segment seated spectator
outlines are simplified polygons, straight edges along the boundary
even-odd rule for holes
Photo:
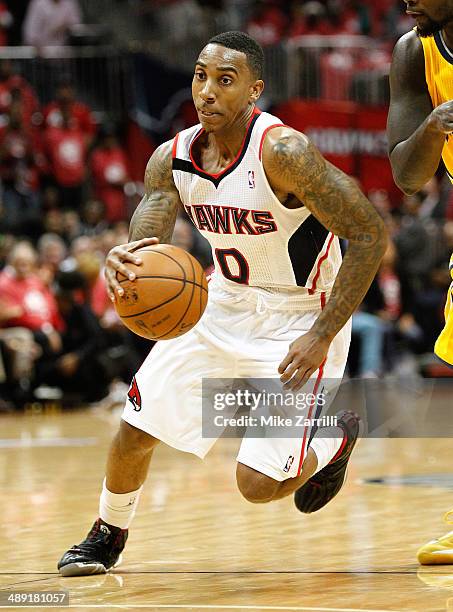
[[[50,287],[54,281],[57,272],[66,256],[67,249],[64,241],[58,234],[50,233],[46,233],[41,236],[37,245],[39,264],[39,273],[44,283]]]
[[[39,275],[37,266],[38,262],[37,253],[30,242],[22,241],[15,244],[8,257],[6,266],[0,274],[0,294],[3,302],[8,305],[9,316],[2,315],[2,327],[24,327],[34,332],[41,332],[48,338],[51,345],[58,346],[58,335],[57,331],[60,325],[55,298],[49,288],[44,284]]]
[[[59,198],[64,209],[79,210],[82,205],[86,174],[87,152],[87,141],[85,135],[76,122],[71,117],[67,108],[62,111],[62,125],[47,127],[44,134],[44,151],[48,161],[48,172],[55,186],[59,192]]]
[[[81,228],[81,234],[88,236],[95,236],[100,234],[106,230],[108,226],[105,213],[105,206],[102,201],[91,199],[85,202],[82,209],[81,216],[82,225]]]
[[[32,331],[22,327],[13,327],[6,329],[0,328],[0,413],[4,404],[19,407],[26,400],[30,398],[31,383],[34,377],[34,364],[40,353],[40,347],[35,343]],[[0,299],[1,319],[4,315],[8,316],[12,314],[10,307]]]
[[[7,124],[0,129],[0,175],[3,185],[3,222],[7,231],[18,234],[36,235],[41,225],[41,214],[38,188],[39,182],[38,165],[40,161],[38,157],[40,146],[38,142],[36,133],[25,126],[23,120],[22,105],[16,101],[11,107],[7,116]]]
[[[129,174],[126,153],[119,143],[112,126],[105,126],[102,131],[99,144],[92,154],[90,164],[93,181],[94,197],[105,204],[105,218],[110,223],[126,219],[127,215],[126,202],[124,187],[129,180]]]
[[[82,22],[80,10],[77,0],[31,0],[28,7],[23,26],[23,44],[34,46],[40,49],[46,46],[63,46],[67,44],[71,27],[79,24]]]
[[[84,135],[88,148],[91,144],[96,132],[96,124],[90,109],[84,104],[76,99],[75,89],[70,77],[63,77],[58,85],[55,96],[55,100],[46,105],[43,110],[43,119],[45,128],[62,128],[64,121],[64,114],[72,127]]]
[[[7,265],[0,274],[0,336],[8,348],[15,351],[15,358],[11,361],[12,378],[20,378],[23,382],[14,399],[19,400],[25,398],[24,394],[29,390],[33,376],[33,368],[37,357],[51,359],[61,348],[61,338],[58,330],[61,329],[61,319],[59,318],[57,304],[54,296],[41,279],[37,271],[37,254],[30,243],[22,241],[15,244],[8,256]]]
[[[0,125],[7,120],[7,117],[1,117],[1,115],[7,115],[14,100],[20,99],[22,103],[22,118],[25,126],[29,126],[33,123],[38,123],[39,102],[34,90],[28,82],[20,75],[15,71],[13,63],[10,59],[0,60]]]
[[[421,344],[423,337],[423,332],[417,324],[411,311],[412,299],[410,289],[398,273],[396,265],[397,253],[394,243],[390,241],[376,276],[359,309],[353,316],[352,323],[353,336],[357,336],[360,340],[358,367],[358,375],[365,377],[377,377],[394,368],[404,352],[408,350],[417,351]]]
[[[107,395],[109,382],[108,374],[103,359],[105,340],[100,326],[88,303],[78,301],[77,296],[78,292],[84,289],[84,277],[76,270],[59,273],[57,280],[56,298],[58,305],[58,312],[63,324],[61,350],[50,359],[40,360],[37,375],[37,384],[60,388],[63,392],[63,396],[68,395],[77,403],[98,401]]]
[[[63,212],[62,219],[62,223],[63,237],[67,245],[72,243],[71,242],[82,234],[82,227],[81,220],[79,214],[75,211],[67,210]]]

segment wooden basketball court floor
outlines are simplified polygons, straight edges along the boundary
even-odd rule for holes
[[[122,566],[108,575],[73,578],[59,578],[55,564],[66,548],[80,541],[95,519],[107,448],[119,421],[119,414],[84,411],[69,413],[27,414],[0,417],[0,492],[1,498],[0,591],[69,591],[71,609],[222,610],[279,610],[345,612],[424,611],[453,610],[453,566],[419,568],[414,555],[419,544],[448,530],[440,518],[453,504],[453,439],[386,439],[362,440],[355,454],[348,483],[336,500],[318,513],[305,517],[294,508],[292,498],[270,504],[252,505],[241,498],[235,487],[234,477],[237,440],[220,440],[204,462],[192,456],[162,446],[155,453],[151,472],[131,531]],[[398,477],[418,475],[422,484],[399,485]],[[393,477],[396,484],[368,483],[364,479]]]

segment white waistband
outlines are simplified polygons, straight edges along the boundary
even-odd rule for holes
[[[297,312],[306,311],[314,311],[321,310],[324,302],[328,300],[331,292],[324,292],[318,291],[312,294],[305,288],[282,290],[277,293],[271,293],[261,288],[242,285],[224,279],[219,275],[215,273],[210,278],[209,287],[209,291],[213,293],[218,300],[235,303],[245,302],[255,307],[257,312],[261,314],[268,310],[280,310]]]

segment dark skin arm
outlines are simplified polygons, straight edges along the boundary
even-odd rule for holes
[[[354,181],[324,159],[314,145],[302,134],[289,128],[277,128],[268,133],[263,152],[264,168],[274,191],[282,201],[289,201],[292,197],[303,203],[320,222],[333,233],[348,240],[348,249],[334,284],[330,298],[311,330],[292,343],[287,355],[280,365],[281,380],[294,390],[300,389],[325,360],[332,340],[352,315],[362,300],[375,275],[387,245],[387,233],[383,222],[371,204],[361,192]]]
[[[439,165],[446,134],[453,132],[453,101],[447,102],[433,109],[425,78],[424,54],[421,42],[415,32],[411,31],[400,39],[394,49],[390,75],[391,98],[387,125],[390,160],[395,181],[402,191],[408,194],[412,194],[420,190],[434,175]]]
[[[153,154],[148,163],[145,174],[145,195],[137,207],[131,219],[129,230],[129,243],[114,247],[106,257],[105,274],[108,293],[111,300],[115,301],[115,292],[121,296],[123,291],[116,277],[118,273],[134,281],[135,275],[128,270],[125,263],[129,262],[139,265],[143,262],[134,254],[137,249],[160,242],[170,244],[177,215],[178,208],[181,204],[179,194],[174,183],[172,175],[172,140],[160,146]]]

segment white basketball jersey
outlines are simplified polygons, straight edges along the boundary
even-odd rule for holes
[[[187,214],[200,232],[211,244],[216,271],[230,281],[245,285],[280,291],[300,288],[301,293],[313,294],[330,290],[341,263],[341,253],[338,238],[321,225],[304,206],[297,209],[287,209],[279,201],[270,187],[262,163],[262,151],[264,139],[268,130],[283,124],[278,118],[256,109],[249,123],[241,149],[232,163],[218,174],[207,173],[198,166],[192,154],[192,147],[204,131],[200,124],[180,132],[175,138],[173,146],[173,173],[174,181]]]

